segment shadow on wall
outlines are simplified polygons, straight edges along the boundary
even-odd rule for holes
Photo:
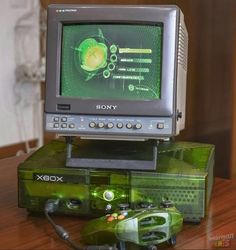
[[[214,176],[225,178],[230,178],[230,170],[229,165],[230,167],[230,162],[231,148],[229,143],[228,143],[231,139],[231,134],[230,130],[227,130],[212,134],[196,137],[195,136],[194,141],[198,142],[207,143],[215,145],[215,161]]]

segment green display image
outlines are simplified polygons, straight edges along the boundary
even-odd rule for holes
[[[163,29],[161,25],[142,25],[120,24],[80,24],[76,25],[67,25],[63,26],[62,52],[61,63],[61,95],[86,99],[90,98],[95,99],[104,99],[117,100],[121,99],[128,100],[149,100],[160,99],[161,87],[161,71],[162,37]]]
[[[82,42],[77,50],[80,52],[81,58],[80,57],[81,63],[81,68],[82,68],[86,71],[90,72],[91,71],[95,71],[101,68],[104,68],[107,64],[107,49],[106,45],[102,43],[98,43],[95,39],[91,38],[87,39]]]

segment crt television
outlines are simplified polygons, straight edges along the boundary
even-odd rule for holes
[[[68,136],[75,136],[88,138],[127,139],[141,140],[167,138],[177,135],[185,126],[186,77],[187,69],[187,56],[188,36],[182,12],[177,6],[158,6],[148,5],[144,6],[126,5],[55,5],[49,5],[48,13],[46,80],[45,123],[46,130]]]

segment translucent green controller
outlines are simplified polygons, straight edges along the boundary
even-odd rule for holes
[[[179,211],[170,203],[166,203],[159,208],[148,208],[137,210],[124,209],[91,221],[85,226],[81,233],[83,242],[87,244],[115,244],[119,242],[130,242],[142,246],[153,246],[166,241],[172,245],[174,245],[176,241],[176,234],[181,230],[183,222],[183,218]]]

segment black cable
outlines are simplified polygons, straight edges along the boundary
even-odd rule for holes
[[[88,246],[83,248],[76,243],[70,239],[70,236],[68,232],[61,226],[56,224],[50,216],[49,214],[57,211],[59,207],[59,200],[49,199],[46,203],[44,209],[44,213],[47,219],[52,226],[59,237],[67,242],[73,249],[78,250],[117,250],[117,248],[115,247],[110,246],[106,245],[99,246],[99,245],[92,246]]]
[[[83,250],[83,248],[79,246],[73,241],[70,239],[70,235],[69,234],[62,226],[58,225],[53,221],[48,212],[45,211],[45,215],[47,219],[54,229],[58,236],[62,239],[66,241],[70,244],[73,249],[78,250]]]

